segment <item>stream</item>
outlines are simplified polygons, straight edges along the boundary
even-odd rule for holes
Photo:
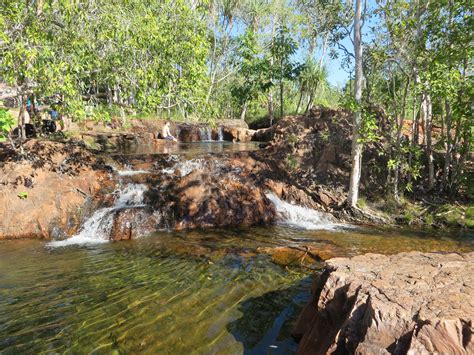
[[[119,208],[140,208],[143,204],[144,184],[124,183],[119,189],[114,204],[96,211],[84,223],[78,234],[64,241],[12,240],[0,241],[0,354],[37,353],[101,353],[228,354],[286,354],[295,352],[297,345],[289,334],[298,314],[308,299],[313,276],[323,264],[316,262],[309,267],[294,266],[284,267],[274,263],[269,255],[259,252],[260,248],[284,246],[302,247],[310,245],[332,256],[351,256],[370,252],[388,254],[409,251],[463,252],[474,251],[474,236],[458,231],[428,231],[409,229],[366,228],[339,224],[325,214],[279,200],[275,195],[267,195],[278,211],[278,222],[273,226],[245,228],[222,228],[182,231],[163,230],[131,241],[108,242],[112,213]],[[190,161],[207,152],[255,149],[218,142],[172,148],[175,153],[184,153]],[[124,179],[147,171],[117,170],[118,179]]]

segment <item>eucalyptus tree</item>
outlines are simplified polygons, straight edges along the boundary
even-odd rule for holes
[[[345,11],[345,6],[341,0],[297,0],[296,5],[301,17],[300,24],[301,40],[307,44],[309,57],[314,58],[319,48],[319,66],[322,67],[330,46],[335,44],[341,40],[343,36],[348,35],[348,30],[341,31],[344,25],[348,26],[348,20]]]
[[[361,173],[362,157],[362,144],[359,140],[362,120],[361,108],[362,96],[363,65],[362,61],[363,57],[362,44],[362,0],[356,0],[354,20],[354,41],[355,69],[355,82],[354,95],[356,107],[354,114],[352,136],[351,159],[351,169],[350,182],[348,194],[348,202],[350,206],[355,208],[357,206]]]
[[[379,59],[378,78],[395,83],[384,91],[391,93],[386,108],[389,115],[394,117],[395,139],[390,145],[396,154],[389,159],[390,169],[394,174],[393,185],[396,199],[398,194],[398,176],[405,159],[401,151],[407,149],[400,143],[404,120],[408,115],[407,108],[411,105],[412,119],[409,152],[406,164],[408,172],[407,189],[412,190],[412,177],[419,174],[420,161],[413,156],[421,149],[418,145],[419,121],[423,124],[423,148],[426,158],[428,189],[435,188],[437,181],[437,175],[442,175],[440,189],[452,188],[456,186],[466,146],[461,132],[468,132],[466,123],[470,113],[469,105],[461,104],[466,102],[466,92],[470,89],[466,74],[468,58],[472,57],[472,31],[470,31],[468,3],[464,1],[445,1],[435,2],[425,1],[387,0],[378,2],[381,21],[377,29],[380,36],[376,38],[377,43],[368,50]],[[435,156],[440,148],[444,148],[444,162],[440,162]],[[433,137],[433,123],[441,126],[441,133]],[[442,174],[437,174],[436,169],[442,165]],[[376,99],[375,95],[371,95],[371,100]]]

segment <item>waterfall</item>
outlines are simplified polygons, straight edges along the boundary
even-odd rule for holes
[[[218,141],[220,142],[224,141],[223,134],[223,128],[224,127],[220,126],[218,128]]]
[[[149,171],[145,170],[125,170],[121,171],[117,171],[117,174],[122,177],[125,176],[131,176],[143,174],[149,173]]]
[[[334,230],[343,225],[334,223],[334,219],[330,214],[318,211],[308,208],[302,206],[294,205],[282,200],[272,193],[267,193],[266,196],[275,206],[277,214],[278,222],[282,224],[302,229],[311,230]]]
[[[118,190],[116,199],[113,206],[99,209],[94,212],[90,218],[86,220],[79,233],[68,239],[60,241],[54,241],[47,244],[50,246],[57,247],[78,244],[94,244],[108,242],[114,219],[114,212],[124,208],[132,208],[143,207],[145,206],[143,202],[144,194],[148,189],[146,185],[140,184],[129,184],[122,189]]]
[[[200,158],[196,158],[188,160],[182,161],[177,162],[174,166],[170,168],[162,169],[162,173],[171,175],[172,174],[177,170],[179,171],[181,177],[188,175],[193,171],[202,168],[204,164],[204,159]]]
[[[180,141],[180,135],[181,129],[179,125],[177,125],[176,128],[176,134],[175,138],[179,141]]]
[[[199,127],[200,136],[200,140],[203,142],[211,142],[212,140],[212,134],[210,127]]]

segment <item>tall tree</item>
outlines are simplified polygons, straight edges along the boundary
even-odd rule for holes
[[[362,116],[361,112],[363,75],[362,26],[362,0],[356,0],[356,8],[354,18],[354,44],[355,66],[355,72],[354,95],[356,106],[356,110],[354,113],[352,133],[351,162],[351,169],[350,182],[348,194],[348,202],[351,207],[356,207],[358,199],[361,173],[362,152],[363,144],[359,141]]]

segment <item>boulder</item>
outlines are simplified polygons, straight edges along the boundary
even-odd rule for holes
[[[298,354],[352,353],[363,354],[419,354],[438,353],[465,354],[474,353],[473,325],[474,315],[474,253],[462,254],[448,254],[411,252],[388,256],[368,254],[351,258],[335,258],[326,262],[326,269],[315,281],[312,292],[313,297],[300,315],[292,335],[300,341]]]
[[[150,207],[136,207],[134,208],[126,208],[120,209],[114,212],[113,223],[109,238],[112,240],[128,240],[135,239],[141,236],[155,232],[155,231],[164,227],[163,219],[160,213],[151,209]]]
[[[223,137],[225,141],[242,142],[249,142],[253,140],[253,137],[256,131],[244,128],[232,127],[224,126],[223,129]]]
[[[180,179],[174,187],[172,194],[175,200],[177,229],[202,227],[225,226],[246,226],[269,223],[275,219],[275,208],[269,199],[265,196],[265,192],[248,181],[244,183],[229,176],[217,175],[208,170],[199,169]]]

